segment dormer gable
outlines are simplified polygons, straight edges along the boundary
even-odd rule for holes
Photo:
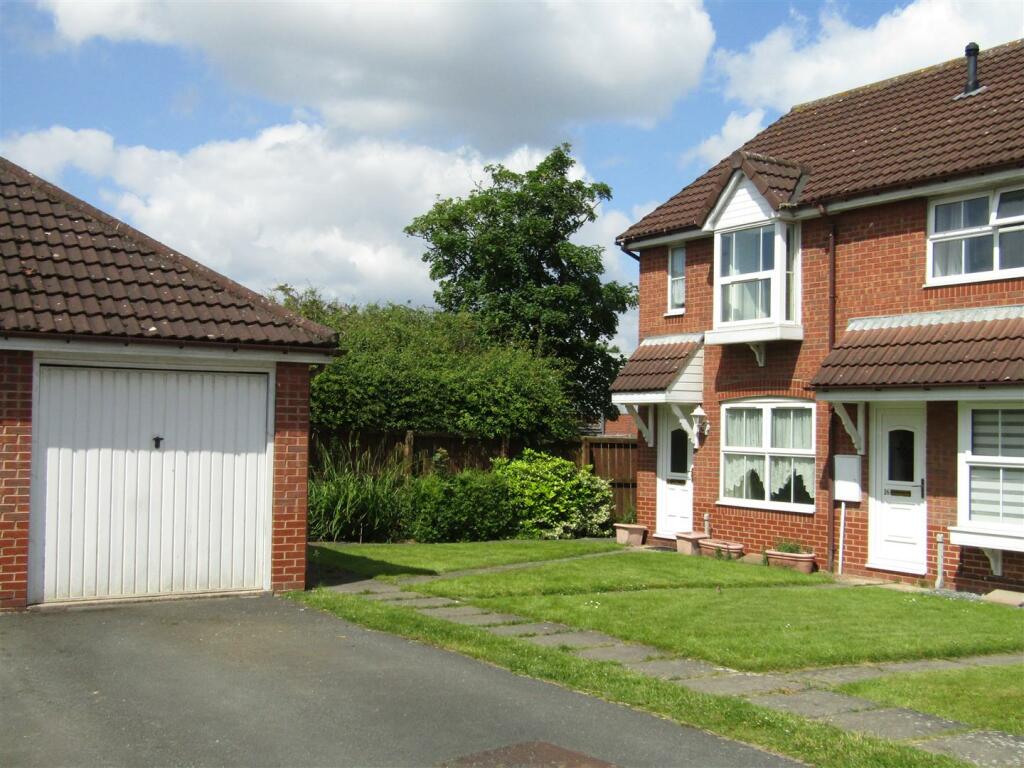
[[[733,228],[766,221],[778,217],[779,213],[796,205],[800,192],[809,175],[807,169],[799,163],[741,150],[733,153],[728,160],[733,173],[722,190],[703,224],[702,230],[709,231]]]

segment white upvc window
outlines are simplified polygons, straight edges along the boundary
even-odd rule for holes
[[[740,506],[809,513],[814,513],[815,476],[814,403],[795,400],[753,400],[728,403],[722,406],[722,440],[719,503]]]
[[[686,251],[685,246],[676,246],[669,249],[668,260],[668,283],[667,314],[681,314],[685,313],[686,293]]]
[[[928,226],[929,230],[926,284],[931,285],[944,285],[1024,276],[1024,185],[1009,188],[935,200],[929,206]]]
[[[716,329],[752,327],[770,324],[800,324],[800,300],[799,225],[775,220],[757,225],[716,233],[715,248],[715,312],[714,325]]]
[[[1024,537],[1024,405],[1018,403],[961,403],[959,421],[958,528],[1000,532]]]

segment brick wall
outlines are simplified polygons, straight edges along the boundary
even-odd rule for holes
[[[278,363],[276,377],[274,464],[272,561],[271,587],[276,591],[304,589],[306,562],[308,449],[309,433],[309,366],[305,364]]]
[[[25,607],[27,600],[30,471],[31,463],[32,381],[32,354],[28,352],[0,351],[0,610]]]
[[[699,529],[704,512],[711,512],[712,535],[743,542],[749,551],[759,551],[781,538],[795,539],[815,550],[820,568],[826,565],[831,457],[836,453],[854,453],[848,437],[829,404],[819,403],[816,410],[817,476],[815,514],[782,513],[717,505],[721,430],[720,404],[736,398],[780,396],[813,399],[808,384],[828,351],[828,241],[831,225],[836,225],[836,337],[841,336],[849,319],[855,317],[1024,302],[1024,279],[924,289],[927,200],[919,199],[849,212],[826,219],[804,221],[802,236],[802,307],[803,341],[768,343],[766,367],[760,369],[746,345],[706,346],[704,366],[704,406],[713,428],[694,458],[694,522]],[[667,248],[659,247],[641,252],[639,337],[704,331],[712,327],[713,241],[710,237],[687,243],[687,302],[684,316],[666,316]],[[956,521],[956,404],[932,402],[927,411],[928,449],[927,455],[929,580],[936,578],[934,535]],[[867,475],[869,462],[866,454],[863,463],[865,502],[847,505],[845,572],[867,574]],[[948,582],[967,585],[983,578],[989,568],[983,553],[947,545],[944,567]],[[638,520],[654,531],[656,498],[655,451],[641,445],[638,479]],[[1002,583],[1024,584],[1013,576],[1024,570],[1020,557],[1007,557]],[[920,579],[893,574],[876,574],[908,580]],[[834,540],[838,542],[838,511]]]

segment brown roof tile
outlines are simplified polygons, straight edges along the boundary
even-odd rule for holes
[[[826,356],[811,384],[814,389],[847,388],[927,387],[1024,384],[1024,307],[1013,308],[993,308],[993,319],[971,319],[972,315],[962,315],[962,320],[917,324],[914,314],[891,319],[895,326],[886,328],[886,317],[852,322],[834,350]]]
[[[199,264],[0,157],[0,333],[12,335],[71,334],[97,338],[138,339],[326,350],[336,347],[332,330],[300,317],[235,282]]]
[[[701,345],[699,341],[658,344],[642,344],[636,349],[618,375],[611,387],[612,392],[644,392],[665,390],[674,380],[688,359]]]
[[[746,164],[738,164],[736,155],[720,162],[619,236],[619,243],[702,226],[733,171],[741,168],[761,190],[762,184],[777,196],[799,194],[783,202],[802,205],[813,205],[987,171],[1024,166],[1024,39],[982,52],[979,58],[979,78],[984,90],[966,98],[954,99],[963,89],[967,71],[963,58],[797,106],[744,145]],[[796,168],[807,169],[806,181],[799,191],[793,177]],[[765,195],[775,207],[772,195]]]

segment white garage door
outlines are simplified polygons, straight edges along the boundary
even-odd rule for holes
[[[29,592],[31,603],[265,588],[269,587],[270,536],[267,447],[268,376],[261,374],[40,366],[35,432]]]

